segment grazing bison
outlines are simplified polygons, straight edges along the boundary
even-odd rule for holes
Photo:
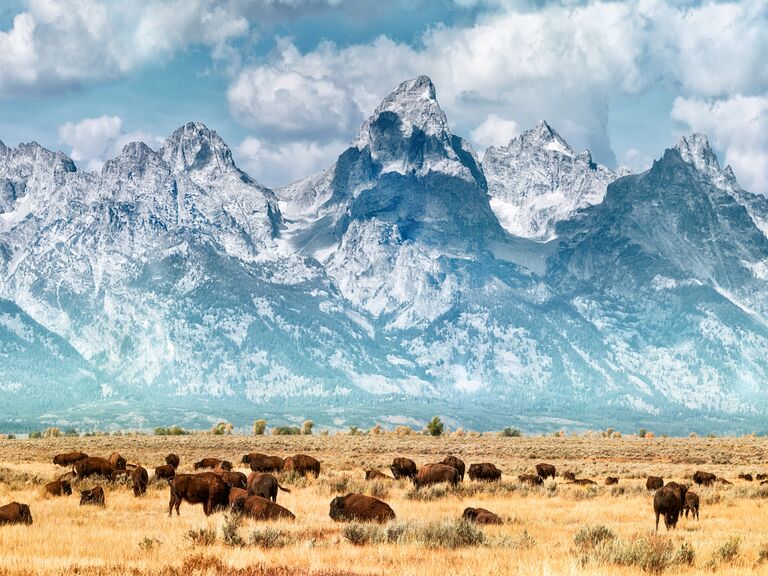
[[[171,466],[175,469],[178,468],[178,467],[180,463],[180,459],[178,455],[174,453],[169,453],[165,458],[165,460],[166,464]]]
[[[463,511],[462,518],[465,520],[479,524],[503,524],[503,522],[499,516],[485,509],[468,507]]]
[[[156,479],[171,479],[175,477],[176,473],[176,468],[170,464],[167,464],[156,467],[154,472]]]
[[[295,515],[285,508],[265,498],[254,495],[248,497],[244,500],[237,500],[233,506],[233,510],[251,518],[258,520],[273,520],[286,519],[295,520]]]
[[[442,463],[456,468],[459,473],[460,480],[463,481],[465,473],[465,463],[460,459],[454,456],[448,455],[442,462]]]
[[[578,479],[578,478],[574,480],[569,483],[583,486],[596,485],[596,482],[590,479]]]
[[[74,471],[81,480],[93,475],[102,476],[112,480],[116,477],[118,471],[110,461],[101,457],[87,457],[76,462],[74,466]]]
[[[115,469],[116,470],[125,470],[127,462],[126,459],[116,452],[113,452],[108,459]]]
[[[248,496],[257,495],[276,502],[278,489],[290,493],[290,490],[281,486],[273,475],[266,473],[253,472],[248,476],[247,483],[247,492]]]
[[[222,478],[214,473],[206,472],[197,474],[179,474],[169,481],[170,492],[169,511],[169,517],[175,507],[178,516],[181,502],[185,500],[191,504],[203,504],[204,513],[207,517],[216,510],[229,506],[229,488]]]
[[[311,475],[318,477],[320,473],[320,462],[313,457],[301,454],[285,458],[283,465],[283,471],[290,472],[292,471],[301,476],[306,476]]]
[[[563,475],[564,480],[569,481],[574,481],[576,480],[576,476],[573,472],[569,471],[566,471]]]
[[[748,473],[738,474],[738,478],[747,481],[753,481],[753,477],[752,474]]]
[[[546,479],[549,477],[555,478],[556,474],[556,467],[553,465],[544,463],[540,463],[535,466],[536,472],[542,479]]]
[[[470,480],[485,481],[499,481],[502,475],[501,471],[492,463],[476,463],[470,465],[468,473]]]
[[[55,480],[45,485],[44,489],[47,494],[54,496],[71,495],[72,491],[70,482],[66,480]]]
[[[9,524],[22,524],[31,525],[33,522],[29,505],[16,502],[11,503],[0,507],[0,525]]]
[[[717,480],[717,475],[708,472],[698,471],[694,473],[692,478],[695,483],[699,485],[709,486]]]
[[[699,508],[700,500],[698,495],[694,492],[688,491],[685,496],[685,501],[683,509],[685,514],[686,520],[688,517],[688,513],[691,512],[692,518],[699,519]]]
[[[648,476],[646,483],[646,490],[658,490],[664,486],[664,482],[662,478],[654,476]]]
[[[674,482],[670,482],[665,486],[657,490],[654,496],[653,506],[656,519],[656,532],[658,529],[659,519],[660,515],[664,515],[664,520],[667,530],[674,529],[685,504],[686,499],[687,487]]]
[[[344,496],[339,496],[333,499],[330,504],[329,516],[335,521],[351,521],[374,522],[382,523],[395,519],[395,513],[389,505],[382,501],[370,496],[350,493]]]
[[[617,477],[613,477],[609,476],[605,478],[605,485],[613,485],[618,484],[619,480]]]
[[[246,490],[239,488],[231,488],[229,492],[228,499],[229,504],[231,508],[238,506],[238,501],[242,500],[243,504],[246,499],[247,499],[248,495]]]
[[[218,467],[227,470],[231,470],[232,466],[229,462],[220,459],[214,458],[204,458],[199,461],[194,463],[193,467],[195,470],[202,469],[214,469]],[[227,469],[227,464],[229,465]]]
[[[378,470],[367,470],[365,474],[365,481],[378,480],[393,480],[393,478],[383,473]]]
[[[416,489],[425,486],[445,482],[457,486],[459,482],[459,473],[457,469],[451,466],[439,463],[427,464],[420,469],[413,481]]]
[[[257,472],[279,472],[282,470],[284,461],[280,456],[271,456],[258,453],[250,453],[243,456],[242,463],[249,464],[251,470]]]
[[[103,488],[99,486],[93,488],[88,490],[84,490],[80,492],[81,496],[80,505],[94,505],[105,506],[105,494]]]
[[[64,467],[65,466],[72,466],[78,461],[88,457],[88,454],[78,451],[73,452],[58,454],[53,458],[53,464]]]
[[[395,457],[390,467],[390,469],[395,479],[406,478],[414,479],[417,474],[417,467],[415,462],[409,458],[399,457]]]
[[[532,486],[541,485],[543,484],[543,480],[540,476],[531,474],[523,474],[518,476],[518,481],[521,483],[528,484]]]
[[[131,473],[133,491],[135,498],[146,493],[148,482],[148,473],[146,469],[141,466],[137,466]]]
[[[230,488],[240,488],[245,489],[247,485],[247,477],[244,473],[237,471],[229,471],[216,468],[213,472],[221,477]]]

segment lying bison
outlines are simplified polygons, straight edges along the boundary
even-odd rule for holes
[[[457,469],[451,466],[439,463],[427,464],[420,469],[413,480],[416,490],[421,487],[444,482],[452,485],[457,486],[459,482],[459,473]]]
[[[210,472],[195,474],[179,474],[169,481],[170,492],[169,511],[169,517],[175,507],[178,516],[181,502],[186,501],[191,504],[202,504],[205,515],[208,516],[218,509],[226,508],[228,504],[229,488],[222,478],[216,474]]]
[[[692,478],[695,483],[699,485],[709,486],[715,482],[718,479],[716,475],[712,473],[700,471],[696,471],[693,475]]]
[[[535,486],[543,484],[543,480],[540,476],[536,475],[528,474],[523,474],[518,476],[518,482],[531,485],[531,486]]]
[[[58,466],[67,467],[74,465],[78,461],[88,457],[86,453],[78,451],[73,452],[58,454],[53,458],[53,463]]]
[[[170,464],[167,464],[156,467],[154,471],[156,479],[171,479],[175,477],[176,473],[176,468]]]
[[[493,463],[476,463],[470,465],[468,473],[470,480],[481,481],[497,481],[501,479],[502,473]]]
[[[570,484],[574,484],[582,486],[587,486],[596,485],[596,482],[590,479],[580,479],[578,478],[570,482]]]
[[[70,482],[66,480],[56,480],[45,484],[44,489],[45,493],[54,496],[71,495],[72,491]]]
[[[417,467],[415,462],[409,458],[399,457],[395,457],[390,467],[390,469],[395,479],[406,478],[414,479],[417,474]]]
[[[242,504],[247,499],[248,495],[246,490],[239,488],[231,488],[229,492],[228,500],[230,508],[238,507],[242,510],[242,507],[238,501],[242,501]]]
[[[224,470],[231,470],[232,466],[230,462],[221,459],[213,458],[204,458],[199,461],[194,463],[193,467],[195,470],[202,469],[211,469],[220,468]]]
[[[115,469],[116,470],[125,470],[127,463],[126,459],[116,452],[113,452],[108,459]]]
[[[365,474],[365,481],[380,480],[393,480],[393,478],[383,473],[378,470],[367,470]]]
[[[753,477],[752,474],[748,473],[742,473],[738,475],[738,478],[749,482],[753,481]]]
[[[464,511],[462,517],[465,520],[479,524],[503,524],[503,522],[499,516],[485,509],[468,507]]]
[[[87,457],[76,462],[74,466],[74,471],[79,479],[84,479],[93,475],[100,476],[113,480],[119,471],[115,467],[109,460],[101,457]]]
[[[658,490],[664,486],[664,482],[662,478],[654,476],[648,476],[646,483],[646,489],[650,491],[651,490]]]
[[[80,505],[92,505],[105,506],[105,494],[103,488],[99,486],[97,486],[90,489],[81,491]]]
[[[442,463],[456,468],[459,473],[460,481],[464,481],[465,469],[465,463],[460,459],[454,456],[449,455],[440,463]]]
[[[541,478],[545,480],[549,477],[554,479],[556,475],[556,467],[553,465],[544,463],[540,463],[535,466],[536,472]]]
[[[344,496],[339,496],[333,499],[330,504],[329,516],[336,521],[348,521],[377,522],[382,523],[395,519],[395,513],[389,505],[380,500],[370,496],[350,493]]]
[[[294,472],[301,476],[306,476],[311,475],[318,477],[320,473],[321,463],[313,457],[301,454],[285,458],[283,465],[283,471],[288,472]]]
[[[0,525],[11,524],[22,524],[31,525],[33,522],[29,505],[16,502],[11,503],[0,507]]]
[[[563,479],[567,481],[576,481],[576,474],[570,471],[567,471],[563,473]]]
[[[295,515],[285,508],[269,500],[253,494],[244,500],[237,500],[233,506],[233,510],[256,520],[273,520],[286,519],[295,520]]]
[[[137,466],[131,473],[132,485],[134,496],[137,497],[146,493],[148,482],[148,473],[146,469],[141,466]]]
[[[281,490],[290,493],[290,490],[280,485],[275,477],[269,473],[251,472],[247,480],[247,492],[248,496],[257,495],[276,502],[278,490]]]
[[[619,480],[618,477],[614,477],[608,476],[605,480],[605,485],[613,485],[618,484]]]
[[[656,518],[656,531],[658,531],[659,519],[660,515],[664,515],[664,520],[667,530],[674,529],[685,504],[687,491],[687,487],[674,482],[670,482],[665,486],[657,490],[654,496],[653,505]]]
[[[689,511],[690,511],[693,519],[699,520],[699,510],[700,500],[698,495],[694,492],[688,491],[685,496],[685,501],[683,509],[687,520]]]
[[[284,461],[280,456],[273,456],[257,453],[250,453],[242,456],[242,463],[249,464],[251,470],[257,472],[279,472],[282,470]]]
[[[178,468],[178,467],[180,463],[180,459],[178,455],[174,453],[169,453],[165,458],[165,460],[166,464],[171,466],[175,469]]]

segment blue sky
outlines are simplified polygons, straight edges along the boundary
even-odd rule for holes
[[[265,185],[278,186],[328,166],[344,148],[379,101],[402,80],[424,73],[432,77],[453,131],[469,139],[480,153],[489,145],[500,145],[544,117],[577,149],[589,148],[598,162],[641,170],[684,132],[706,132],[723,162],[731,165],[744,188],[768,194],[768,2],[764,0],[701,3],[672,0],[641,0],[634,2],[531,2],[524,0],[422,0],[378,2],[359,0],[139,0],[128,2],[89,0],[29,0],[3,3],[0,9],[0,139],[11,146],[30,139],[71,155],[82,168],[96,169],[131,139],[142,139],[155,148],[175,128],[190,120],[203,121],[228,141],[239,164]]]

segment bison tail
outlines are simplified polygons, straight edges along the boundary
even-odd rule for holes
[[[283,491],[290,493],[291,491],[291,490],[284,487],[278,484],[277,483],[278,488]]]

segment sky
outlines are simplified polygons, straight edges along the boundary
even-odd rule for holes
[[[12,146],[33,140],[71,156],[81,169],[96,170],[131,140],[142,140],[156,149],[177,126],[199,120],[218,132],[232,148],[236,162],[263,185],[280,186],[328,167],[353,139],[363,121],[399,82],[423,74],[431,76],[453,132],[469,140],[481,156],[489,145],[502,145],[543,118],[577,150],[589,149],[598,163],[641,171],[682,135],[695,131],[706,134],[723,164],[730,164],[744,189],[768,195],[768,0],[701,2],[682,0],[642,0],[623,2],[501,0],[88,0],[6,0],[0,3],[0,140]]]

